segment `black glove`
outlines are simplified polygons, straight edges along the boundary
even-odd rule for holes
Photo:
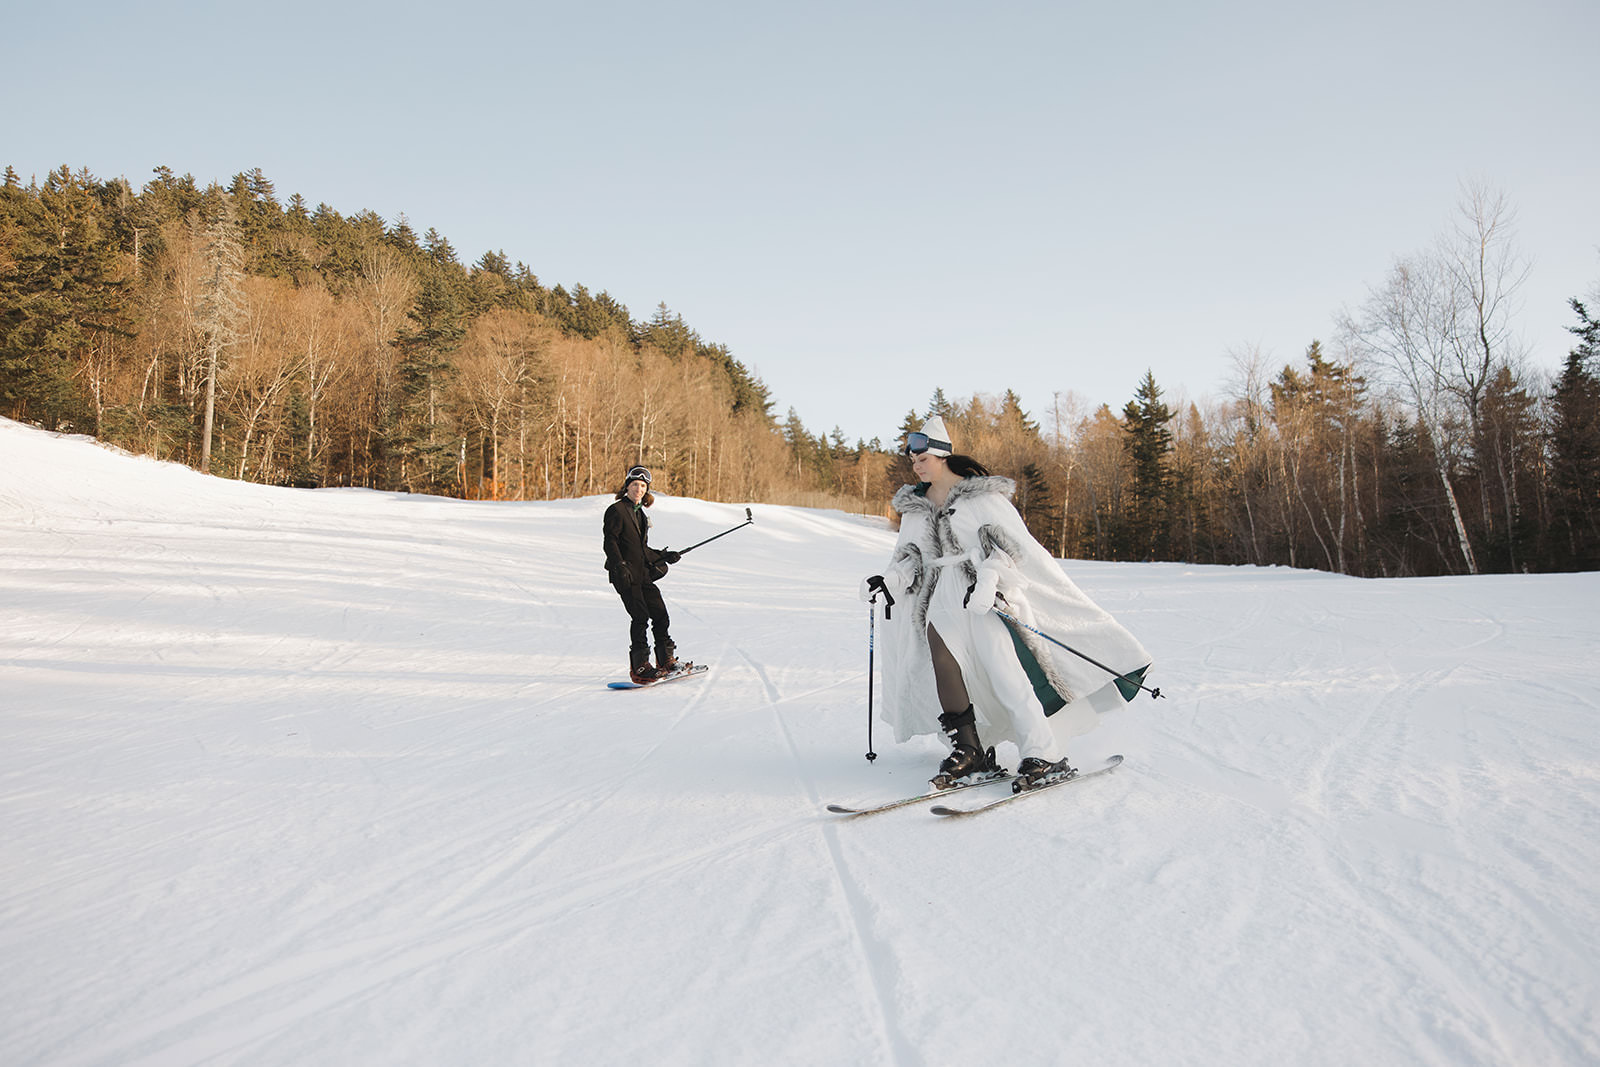
[[[661,558],[663,561],[670,565],[678,563],[681,558],[681,553],[671,550],[667,550],[662,553]]]

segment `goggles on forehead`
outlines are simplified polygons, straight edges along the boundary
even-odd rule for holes
[[[947,452],[951,449],[951,443],[932,439],[927,434],[920,432],[912,432],[907,435],[905,451],[909,455],[917,455],[925,453],[932,449],[937,449]]]
[[[642,466],[635,466],[628,471],[625,477],[625,482],[630,482],[636,480],[644,482],[647,486],[651,484],[651,474],[649,470]]]

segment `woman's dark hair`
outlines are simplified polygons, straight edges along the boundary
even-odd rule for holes
[[[654,497],[652,492],[648,488],[639,503],[645,507],[653,506],[654,501]],[[621,500],[627,498],[627,482],[616,492],[614,499]]]
[[[959,477],[985,477],[991,474],[990,470],[972,457],[960,454],[954,454],[945,458],[950,470]],[[931,483],[921,482],[917,491],[919,495],[924,494]]]
[[[989,476],[991,472],[988,468],[970,456],[959,454],[953,454],[945,460],[952,472],[961,477]]]

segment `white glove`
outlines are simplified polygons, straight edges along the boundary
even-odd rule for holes
[[[996,549],[978,567],[974,586],[966,600],[966,608],[977,614],[986,613],[996,605],[997,600],[1004,600],[1011,595],[1025,590],[1032,582],[1020,571],[1004,551]]]
[[[996,594],[999,587],[999,568],[986,565],[978,568],[975,584],[968,594],[965,603],[966,609],[977,615],[987,614],[994,606]]]
[[[983,568],[993,568],[997,577],[999,593],[1002,599],[1025,590],[1033,583],[1016,565],[1009,555],[1001,550],[997,549],[984,561]]]

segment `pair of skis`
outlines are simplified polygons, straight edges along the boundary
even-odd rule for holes
[[[937,804],[930,809],[931,813],[940,816],[963,816],[990,810],[1055,787],[1085,780],[1112,771],[1123,762],[1123,755],[1113,755],[1105,760],[1101,765],[1089,770],[1075,770],[1070,774],[1046,779],[1031,788],[1017,789],[1016,775],[1003,772],[972,781],[964,781],[948,788],[931,790],[920,794],[875,805],[855,807],[829,803],[826,810],[832,813],[850,816],[873,814],[943,797],[948,794],[963,790],[1012,781],[1014,791],[994,800],[968,807],[953,807]]]

